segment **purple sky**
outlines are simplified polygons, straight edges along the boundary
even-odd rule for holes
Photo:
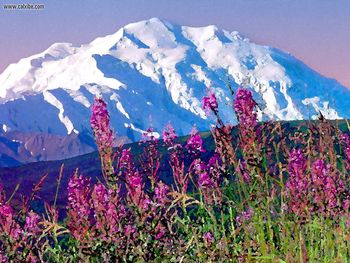
[[[335,79],[350,88],[350,11],[350,0],[179,0],[106,0],[40,1],[0,0],[0,73],[11,63],[17,62],[20,58],[29,56],[44,50],[55,42],[70,42],[76,44],[87,43],[97,37],[113,33],[126,24],[149,18],[156,17],[183,25],[200,26],[214,24],[221,28],[229,30],[236,30],[258,43],[280,48],[291,53],[322,74]],[[3,9],[3,4],[18,4],[20,3],[36,3],[45,4],[45,9],[38,11],[21,10],[9,11]]]

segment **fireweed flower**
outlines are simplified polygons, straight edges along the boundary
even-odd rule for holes
[[[0,226],[2,226],[6,231],[6,229],[10,230],[13,219],[12,208],[7,204],[2,204],[4,205],[0,205]]]
[[[132,175],[127,178],[127,181],[128,197],[131,201],[131,202],[142,209],[147,208],[149,202],[148,198],[145,198],[145,195],[143,191],[143,180],[139,172],[137,171]]]
[[[165,128],[163,132],[163,137],[165,145],[169,146],[168,151],[170,155],[170,161],[169,161],[173,176],[175,184],[178,190],[183,193],[187,191],[188,181],[188,177],[184,170],[184,159],[183,161],[184,153],[184,147],[180,143],[176,142],[177,136],[173,127],[170,123]]]
[[[191,132],[190,136],[187,141],[186,147],[190,153],[192,153],[205,152],[205,151],[202,145],[203,143],[202,139],[198,131],[195,127],[193,127]]]
[[[0,249],[0,262],[3,263],[9,262],[8,257],[4,254],[6,253],[3,253]]]
[[[108,205],[106,214],[107,220],[109,224],[109,228],[112,233],[116,232],[119,230],[117,224],[117,220],[125,217],[126,215],[125,207],[121,204],[119,202],[119,194],[118,190],[112,189],[108,189],[107,194],[108,201]]]
[[[144,142],[147,141],[157,141],[159,136],[155,131],[154,133],[154,129],[153,127],[149,127],[142,135],[142,139]]]
[[[155,188],[154,193],[154,199],[157,205],[163,205],[165,204],[167,200],[167,196],[169,191],[169,187],[167,185],[160,181],[161,182],[158,182]]]
[[[151,187],[153,190],[155,185],[158,180],[158,172],[160,165],[160,157],[158,147],[159,149],[159,142],[158,137],[159,135],[155,133],[153,128],[151,126],[144,135],[143,141],[141,141],[140,145],[143,145],[143,152],[141,155],[140,161],[140,165],[142,173],[148,177],[150,179],[152,187]]]
[[[236,95],[236,99],[234,103],[234,109],[235,111],[240,124],[246,127],[255,127],[257,123],[257,114],[254,110],[256,105],[256,103],[253,99],[252,93],[249,89],[238,88],[237,94]]]
[[[127,177],[132,175],[134,171],[135,167],[132,154],[131,153],[131,148],[127,148],[129,149],[123,149],[121,155],[121,156],[119,161],[120,167],[124,172],[126,176]]]
[[[288,206],[290,211],[300,216],[303,215],[308,207],[308,198],[310,183],[309,179],[306,173],[306,159],[301,149],[293,149],[290,153],[289,158],[288,169],[289,175],[288,180],[286,184],[286,190],[289,201],[288,202]]]
[[[347,169],[350,170],[350,138],[348,134],[342,133],[340,139],[341,142],[343,147],[343,151],[347,160]]]
[[[110,119],[106,104],[102,98],[95,98],[95,101],[92,107],[92,114],[90,119],[90,123],[94,133],[97,145],[100,151],[102,152],[105,150],[114,146],[114,134],[113,132],[110,128]]]
[[[120,160],[122,168],[124,165],[124,167],[131,162],[132,162],[131,148],[130,150],[130,148],[128,149],[123,149],[122,151],[121,160]]]
[[[341,136],[341,141],[343,144],[344,148],[343,152],[344,151],[346,156],[349,161],[350,159],[350,136],[347,134],[343,133]]]
[[[178,147],[177,150],[172,152],[170,158],[170,164],[175,183],[177,187],[180,192],[184,193],[187,191],[188,183],[188,176],[185,172],[184,167],[185,167],[183,158],[181,156]]]
[[[108,113],[106,104],[102,98],[96,98],[92,107],[92,114],[90,119],[90,123],[94,134],[95,139],[102,161],[103,170],[106,178],[110,177],[114,173],[113,164],[113,151],[115,136],[114,138],[114,133],[110,127],[110,118]]]
[[[89,204],[91,188],[90,190],[90,179],[87,178],[81,175],[79,177],[76,172],[70,179],[68,185],[68,203],[67,208],[68,220],[67,225],[71,232],[74,237],[81,241],[85,238],[87,233],[90,228],[91,224],[90,218],[91,214],[91,209]]]
[[[223,180],[222,171],[222,166],[223,162],[218,153],[214,153],[214,155],[209,159],[207,167],[212,183],[213,188],[215,192],[215,197],[213,201],[217,203],[221,203],[222,199],[221,201],[222,195],[221,188],[219,187]]]
[[[203,109],[206,113],[208,116],[210,113],[210,111],[212,111],[216,114],[218,109],[218,105],[217,100],[215,95],[211,90],[208,95],[209,96],[204,96],[202,99],[202,107]]]
[[[246,183],[250,183],[251,181],[250,175],[248,173],[246,167],[247,166],[245,161],[243,158],[243,161],[242,159],[236,169],[238,173],[239,172],[240,173],[242,177],[244,182]]]
[[[213,182],[208,172],[203,172],[199,175],[198,182],[199,187],[204,188],[204,187],[208,187],[209,188],[213,186]]]
[[[100,183],[99,183],[94,186],[94,188],[92,194],[92,202],[94,210],[94,217],[96,221],[96,228],[99,229],[103,228],[106,222],[105,214],[108,209],[109,204],[108,203],[108,197],[106,189],[104,185]]]
[[[216,147],[216,151],[220,156],[222,161],[225,166],[229,164],[234,164],[233,161],[236,157],[235,150],[233,149],[232,140],[232,126],[230,125],[221,125],[216,127],[212,130],[212,131]]]
[[[135,174],[128,179],[128,182],[131,189],[135,191],[138,189],[141,189],[142,185],[142,178],[140,177],[138,172],[135,173]]]
[[[207,245],[209,246],[214,242],[214,238],[212,234],[210,233],[212,232],[208,232],[204,233],[203,237]]]
[[[312,170],[312,193],[314,204],[313,208],[313,212],[320,213],[324,215],[329,215],[333,216],[336,215],[340,206],[340,201],[339,199],[340,195],[344,190],[342,180],[338,176],[338,174],[331,169],[331,165],[326,165],[325,160],[318,159],[313,163]]]
[[[159,240],[160,239],[166,234],[166,229],[167,231],[166,227],[164,227],[160,222],[157,225],[156,229],[155,227],[156,236],[155,234],[155,239]]]
[[[250,221],[254,215],[254,209],[250,207],[245,211],[243,212],[243,216],[246,221]]]
[[[133,225],[129,224],[124,227],[124,231],[125,235],[129,237],[133,235],[134,235],[134,234],[136,231],[136,229]]]
[[[125,211],[118,206],[118,192],[114,189],[106,189],[104,185],[99,183],[94,186],[92,194],[92,202],[94,210],[94,216],[96,223],[96,229],[98,230],[101,237],[106,240],[108,236],[114,238],[115,238],[115,234],[119,232],[118,219],[125,217]]]
[[[208,172],[208,165],[204,162],[199,159],[197,159],[193,161],[192,165],[194,172],[194,173],[198,175],[198,186],[201,188],[205,188],[205,187],[209,188],[213,186],[213,182]]]
[[[36,212],[30,211],[27,216],[25,220],[25,222],[24,229],[27,234],[32,235],[36,235],[40,233],[41,231],[40,226],[39,228],[40,216],[35,213]]]
[[[218,153],[214,153],[214,155],[210,158],[208,162],[208,166],[211,168],[215,168],[213,167],[217,168],[217,167],[222,165],[222,161],[219,154]]]
[[[214,166],[209,165],[199,159],[195,159],[192,163],[190,167],[190,171],[193,175],[197,175],[197,184],[203,197],[204,202],[209,205],[216,204],[220,202],[222,194],[220,188],[218,187],[218,183],[220,179],[220,173],[217,166],[217,163],[213,164]]]
[[[20,226],[16,223],[14,218],[13,211],[10,205],[6,204],[1,205],[0,203],[0,228],[4,233],[8,235],[12,238],[14,239],[18,239],[22,233]]]
[[[242,225],[244,223],[242,222],[247,223],[253,218],[254,214],[254,209],[250,207],[246,210],[245,210],[236,217],[236,222],[237,220],[238,225]]]
[[[212,181],[207,171],[208,169],[208,167],[205,162],[204,162],[199,159],[195,159],[192,163],[191,165],[193,168],[194,173],[198,175],[198,184],[200,188],[212,186]]]
[[[242,149],[244,153],[249,154],[254,150],[257,139],[256,129],[257,123],[257,114],[255,111],[256,103],[253,99],[252,92],[247,89],[239,88],[236,95],[236,99],[234,103],[234,110],[236,114],[237,118],[239,122],[240,138],[240,144]]]
[[[192,164],[193,169],[196,174],[200,174],[202,172],[206,171],[208,167],[207,167],[206,163],[202,161],[199,159],[195,159]]]
[[[344,192],[344,187],[337,171],[332,170],[331,165],[327,165],[324,160],[320,159],[315,160],[311,168],[310,176],[307,175],[306,170],[306,160],[301,150],[292,150],[290,154],[288,167],[289,177],[286,184],[286,188],[288,199],[288,206],[290,211],[300,216],[305,216],[307,212],[318,215],[320,214],[324,216],[334,216],[346,206],[346,202],[342,202],[340,199]]]
[[[168,146],[173,146],[175,141],[177,138],[177,136],[173,127],[170,123],[164,128],[163,133],[162,132],[164,143]]]

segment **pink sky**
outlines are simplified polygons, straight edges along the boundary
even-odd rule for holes
[[[0,73],[11,63],[15,63],[21,58],[29,56],[42,51],[55,42],[70,42],[76,44],[87,43],[97,37],[113,33],[126,24],[145,19],[156,17],[183,25],[200,26],[214,24],[223,29],[236,30],[248,37],[254,42],[279,48],[290,53],[323,75],[336,79],[344,85],[350,88],[350,26],[350,0],[307,0],[303,1],[289,0],[202,0],[195,1],[175,0],[107,0],[103,1],[93,0],[58,1],[30,1],[34,3],[45,4],[45,8],[39,11],[27,10],[8,11],[3,9],[3,4],[14,2],[1,0],[0,5],[0,31],[1,35],[0,48]]]

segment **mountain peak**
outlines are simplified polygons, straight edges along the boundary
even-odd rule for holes
[[[286,120],[315,118],[320,110],[328,118],[350,117],[350,91],[338,83],[325,78],[290,55],[279,50],[253,43],[236,32],[229,32],[212,25],[201,27],[183,26],[156,18],[146,20],[126,25],[113,34],[97,38],[88,44],[77,46],[67,43],[56,43],[44,51],[9,66],[0,76],[0,127],[27,132],[45,132],[62,135],[89,129],[90,107],[94,97],[101,94],[108,103],[114,129],[122,136],[126,136],[132,140],[137,140],[151,123],[158,133],[170,120],[177,129],[180,134],[187,134],[195,122],[200,130],[206,129],[212,121],[201,108],[201,99],[211,88],[220,102],[220,111],[225,122],[234,121],[231,110],[226,104],[231,104],[230,92],[227,88],[228,79],[235,90],[240,84],[251,89],[262,110],[259,115],[263,119]]]

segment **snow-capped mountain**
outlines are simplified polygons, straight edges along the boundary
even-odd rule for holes
[[[260,117],[278,120],[308,119],[313,118],[321,111],[326,118],[350,118],[350,90],[331,79],[325,78],[289,54],[273,48],[256,44],[238,33],[219,29],[215,26],[197,27],[181,26],[153,18],[146,21],[130,24],[120,29],[114,34],[98,38],[86,45],[77,46],[67,43],[56,43],[43,52],[21,60],[17,63],[9,65],[0,76],[0,131],[43,132],[60,135],[85,132],[90,130],[89,120],[90,109],[94,96],[103,96],[108,103],[113,127],[119,136],[126,136],[133,141],[141,138],[141,133],[151,125],[159,132],[170,121],[179,134],[187,134],[195,122],[199,130],[207,130],[211,121],[205,114],[201,107],[201,99],[207,92],[209,88],[215,92],[220,102],[220,110],[225,121],[235,121],[232,112],[232,102],[227,84],[229,81],[235,90],[240,85],[251,88],[262,110]]]

